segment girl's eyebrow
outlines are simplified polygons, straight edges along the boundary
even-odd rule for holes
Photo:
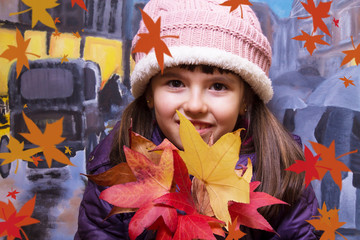
[[[160,75],[161,77],[166,78],[179,78],[183,77],[182,74],[180,74],[172,72],[165,72],[161,75]]]

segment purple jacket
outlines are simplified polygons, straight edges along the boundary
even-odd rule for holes
[[[106,188],[97,185],[91,181],[88,181],[79,210],[78,225],[78,229],[74,239],[93,240],[97,240],[130,239],[128,235],[128,225],[134,213],[119,214],[112,216],[106,220],[103,220],[113,207],[105,201],[99,199],[100,192]],[[318,203],[311,185],[304,191],[299,200],[294,206],[284,209],[283,213],[275,223],[270,222],[279,236],[268,232],[256,230],[250,232],[247,236],[251,235],[251,239],[267,239],[274,240],[281,239],[298,240],[302,239],[311,240],[319,239],[321,237],[316,235],[312,226],[305,221],[318,214]],[[115,131],[112,131],[105,139],[100,142],[90,155],[86,167],[88,174],[97,174],[106,171],[112,167],[108,156],[110,152],[112,141]],[[247,157],[250,157],[254,166],[255,154],[241,155],[238,164],[247,165]],[[153,135],[152,140],[155,144],[159,144],[163,140],[163,136],[157,128]],[[146,231],[136,239],[155,239],[155,234],[151,231]],[[116,125],[114,129],[118,129]]]

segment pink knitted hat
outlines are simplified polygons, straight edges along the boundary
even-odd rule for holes
[[[242,4],[243,15],[242,19],[240,7],[230,13],[230,7],[219,5],[226,0],[150,0],[143,9],[155,22],[161,15],[161,31],[160,36],[171,35],[176,35],[180,38],[163,38],[173,57],[164,55],[164,68],[176,66],[182,64],[202,64],[214,66],[232,71],[242,77],[252,88],[257,95],[266,103],[273,97],[273,91],[268,74],[271,63],[271,47],[267,39],[262,33],[259,21],[249,6]],[[132,54],[136,64],[131,76],[132,95],[136,98],[143,94],[151,78],[161,71],[153,49],[148,54],[138,53]],[[149,33],[142,20],[138,33]],[[136,34],[131,47],[134,48],[139,38]]]

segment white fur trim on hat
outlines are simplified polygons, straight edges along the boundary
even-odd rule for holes
[[[164,56],[164,68],[177,66],[183,64],[195,65],[204,64],[229,70],[241,76],[252,88],[255,93],[266,103],[270,101],[273,95],[273,90],[271,85],[271,81],[260,67],[246,59],[226,51],[214,48],[193,46],[194,47],[184,46],[175,46],[171,47],[168,47],[173,57]],[[150,79],[157,74],[160,73],[160,68],[154,52],[154,50],[141,59],[136,65],[131,75],[132,94],[136,98],[142,95],[145,91]]]

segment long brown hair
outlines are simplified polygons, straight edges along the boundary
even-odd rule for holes
[[[303,188],[304,176],[288,171],[284,171],[298,159],[304,159],[303,153],[301,147],[293,139],[291,135],[274,116],[260,98],[252,91],[250,86],[245,81],[245,101],[247,105],[247,111],[245,116],[239,116],[238,123],[246,121],[249,124],[245,138],[252,138],[256,160],[254,171],[256,181],[260,181],[261,185],[258,187],[257,191],[265,192],[290,204],[294,204],[298,198]],[[123,150],[124,145],[129,146],[129,137],[128,130],[131,124],[132,118],[132,130],[151,140],[151,137],[155,119],[153,119],[152,112],[148,107],[146,103],[145,93],[144,95],[134,100],[124,111],[120,127],[120,129],[115,136],[110,157],[111,160],[114,164],[125,161],[125,156]],[[265,207],[261,209],[261,213],[269,220],[277,216],[281,208],[280,204],[269,207]],[[221,73],[230,71],[219,69],[211,66],[199,65],[204,73],[211,73],[216,69]],[[192,71],[198,66],[190,65],[179,66]],[[234,130],[241,126],[237,125]],[[244,153],[242,149],[240,153]],[[247,139],[242,139],[243,142]]]

